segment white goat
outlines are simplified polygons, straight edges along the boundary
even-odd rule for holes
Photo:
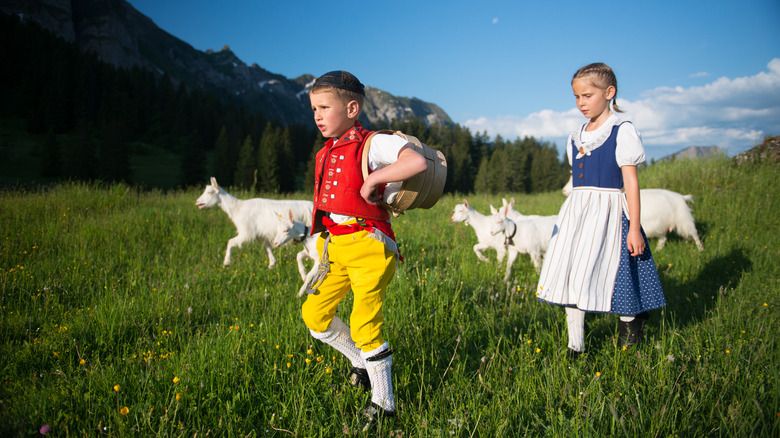
[[[298,297],[303,296],[317,272],[319,263],[319,253],[317,247],[317,240],[321,234],[309,235],[311,228],[302,222],[295,220],[292,210],[288,210],[288,215],[277,214],[278,222],[277,233],[273,240],[273,247],[278,247],[289,241],[302,244],[303,248],[296,256],[297,264],[299,273],[304,283],[299,290]],[[314,265],[307,273],[303,260],[310,259],[314,261]]]
[[[277,221],[275,211],[281,211],[292,210],[295,218],[307,224],[311,223],[313,205],[312,201],[294,200],[277,200],[258,198],[244,200],[238,199],[228,193],[218,185],[216,180],[213,176],[210,183],[196,201],[196,206],[201,209],[214,207],[218,205],[234,223],[238,234],[229,240],[227,247],[223,265],[228,266],[231,260],[231,250],[235,247],[239,248],[245,243],[258,239],[264,243],[269,261],[269,269],[275,266],[276,260],[272,252],[271,242],[277,230]]]
[[[640,222],[648,239],[658,237],[656,251],[661,250],[665,245],[668,233],[676,230],[677,234],[686,239],[694,241],[699,251],[703,251],[703,246],[700,241],[693,216],[688,202],[693,203],[693,195],[684,195],[664,189],[640,189]],[[566,196],[570,195],[572,188],[572,181],[571,177],[561,192]]]
[[[491,234],[504,236],[508,246],[508,250],[529,255],[537,273],[541,268],[543,258],[547,250],[555,224],[554,219],[558,216],[553,216],[552,226],[548,226],[550,217],[540,216],[524,216],[513,210],[514,198],[508,203],[504,202],[501,208],[495,211],[492,217]],[[511,264],[507,270],[505,280],[509,278]],[[512,211],[516,212],[515,219],[509,217]]]
[[[496,250],[498,262],[502,262],[508,252],[507,268],[505,278],[508,278],[511,266],[517,256],[517,252],[515,248],[511,247],[507,248],[505,236],[498,234],[495,235],[490,232],[492,220],[490,216],[483,215],[470,206],[464,198],[463,203],[455,206],[453,215],[451,217],[451,222],[462,222],[473,227],[478,239],[478,243],[473,246],[473,250],[477,256],[481,261],[488,262],[488,260],[482,253],[483,250],[492,248]]]
[[[641,189],[640,194],[641,209],[640,221],[648,239],[658,237],[656,251],[661,250],[665,245],[668,232],[676,231],[679,236],[687,240],[693,240],[699,251],[704,249],[699,237],[688,201],[693,203],[693,195],[684,195],[664,189]]]
[[[504,198],[502,198],[502,203],[504,207],[511,203],[507,213],[507,218],[517,222],[523,220],[533,220],[538,232],[539,238],[547,240],[544,244],[545,252],[553,233],[557,219],[557,215],[546,216],[536,215],[524,215],[513,208],[515,202],[514,198],[510,198],[509,202]],[[491,206],[491,211],[494,215],[498,211]]]

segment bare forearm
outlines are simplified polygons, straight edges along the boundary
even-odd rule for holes
[[[638,231],[640,227],[641,207],[638,179],[635,166],[623,166],[622,169],[624,181],[624,188],[627,200],[629,212],[630,228]]]
[[[366,182],[375,187],[380,184],[399,181],[403,181],[420,173],[427,169],[427,160],[421,155],[412,149],[405,147],[400,151],[396,162],[382,169],[375,171],[368,175]]]
[[[376,191],[376,187],[382,184],[392,182],[403,181],[420,173],[427,169],[427,160],[421,155],[408,147],[404,147],[400,151],[396,162],[382,169],[380,169],[369,174],[361,188],[360,194],[369,204],[374,205],[380,198]]]

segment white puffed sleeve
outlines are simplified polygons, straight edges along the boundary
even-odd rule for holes
[[[615,153],[617,163],[619,167],[630,165],[636,166],[646,161],[645,151],[641,139],[640,135],[632,123],[624,123],[619,126],[616,142],[617,140],[617,144]]]

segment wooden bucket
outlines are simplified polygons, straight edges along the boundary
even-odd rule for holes
[[[427,170],[402,182],[401,187],[394,200],[389,204],[381,200],[380,205],[397,217],[405,211],[420,208],[428,209],[434,206],[442,195],[447,175],[447,166],[446,159],[442,152],[431,148],[415,137],[398,131],[384,130],[372,133],[368,138],[364,147],[361,161],[363,178],[368,178],[368,154],[373,136],[378,133],[398,135],[406,140],[413,146],[415,151],[424,157],[428,163]]]

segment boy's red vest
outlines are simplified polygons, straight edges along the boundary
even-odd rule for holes
[[[388,212],[380,207],[368,204],[360,195],[360,190],[364,182],[361,167],[361,159],[365,140],[372,133],[364,128],[358,122],[354,127],[344,134],[334,146],[333,139],[329,139],[317,154],[316,159],[312,235],[326,229],[322,221],[325,211],[373,221],[388,221],[390,217]],[[383,184],[379,190],[380,194],[384,188]]]

